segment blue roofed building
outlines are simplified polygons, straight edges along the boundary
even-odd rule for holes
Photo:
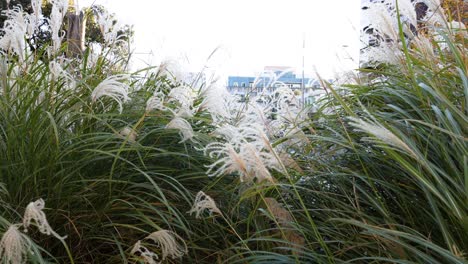
[[[229,76],[228,79],[227,89],[232,94],[239,95],[244,98],[246,95],[255,96],[261,93],[269,95],[273,93],[279,87],[285,86],[291,88],[300,98],[305,91],[304,98],[307,104],[313,103],[317,94],[317,90],[320,90],[320,84],[316,79],[297,77],[292,68],[280,66],[267,66],[262,73],[257,76]]]

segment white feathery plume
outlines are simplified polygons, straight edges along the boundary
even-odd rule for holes
[[[243,175],[247,175],[247,164],[238,152],[234,148],[232,144],[226,143],[213,142],[204,147],[204,154],[210,156],[208,157],[217,159],[215,162],[207,166],[208,169],[206,173],[210,177],[215,177],[230,173],[237,172],[241,175],[241,182],[244,178]]]
[[[277,110],[276,114],[279,120],[285,124],[291,124],[295,125],[302,122],[306,117],[305,111],[303,111],[302,107],[297,97],[292,89],[288,87],[284,86],[277,89],[272,96],[272,107],[269,111],[273,110],[273,108]]]
[[[67,59],[63,57],[59,57],[61,58],[56,58],[56,59],[49,62],[49,68],[51,75],[51,80],[56,81],[60,78],[62,77],[66,80],[67,84],[68,85],[64,88],[70,89],[74,89],[76,86],[76,81],[74,77],[67,71],[62,66],[66,64],[64,63],[68,63],[68,59]]]
[[[382,63],[397,64],[401,61],[402,55],[400,38],[399,33],[399,26],[396,8],[397,4],[397,0],[387,0],[380,2],[367,1],[366,5],[367,9],[363,10],[361,25],[365,28],[370,28],[365,32],[361,32],[361,43],[369,44],[372,39],[378,43],[374,46],[366,46],[361,50],[362,56],[362,61],[370,65]],[[403,32],[410,38],[415,37],[410,26],[417,27],[416,12],[413,2],[409,0],[398,0],[398,5],[400,18],[403,28]],[[372,33],[366,32],[372,28]]]
[[[90,43],[88,47],[89,49],[89,54],[87,59],[87,63],[86,67],[90,68],[94,68],[96,64],[97,66],[98,59],[100,55],[98,54],[102,54],[102,46],[97,46],[99,45]]]
[[[42,0],[31,0],[31,6],[33,10],[34,15],[39,19],[39,18],[42,14]]]
[[[372,2],[368,4],[368,8],[364,10],[362,15],[366,21],[364,26],[369,26],[374,29],[374,34],[379,34],[383,38],[390,38],[393,40],[397,40],[399,36],[399,29],[396,8],[396,4],[397,0],[387,0],[382,3],[378,2]],[[413,3],[409,0],[398,0],[398,5],[400,17],[400,20],[404,25],[409,24],[416,26],[417,22],[416,17],[416,12]],[[404,33],[411,34],[411,32],[406,28]]]
[[[365,132],[371,135],[380,140],[380,142],[396,148],[408,154],[417,159],[416,153],[405,143],[393,133],[389,130],[380,124],[367,122],[359,118],[349,117],[350,122],[349,123],[350,125],[355,127],[359,131]],[[375,140],[368,138],[362,138],[371,142],[375,142]]]
[[[216,85],[211,85],[204,89],[202,94],[203,100],[200,107],[202,109],[206,109],[210,114],[212,118],[214,123],[217,124],[226,120],[230,120],[232,117],[231,110],[238,109],[240,107],[230,107],[232,104],[237,103],[237,99],[232,95],[223,87],[215,86]]]
[[[182,85],[175,88],[171,89],[168,95],[168,100],[166,100],[170,103],[171,102],[179,105],[184,108],[189,109],[193,106],[194,96],[193,90],[189,86],[183,85]]]
[[[155,92],[152,97],[151,97],[147,100],[146,107],[146,112],[149,112],[153,110],[161,110],[163,111],[167,109],[164,105],[164,94],[161,92]]]
[[[411,0],[393,0],[395,7],[397,2],[402,24],[403,23],[411,24],[415,26],[417,25],[417,20],[415,7]]]
[[[68,0],[51,0],[52,6],[49,23],[50,24],[52,41],[52,52],[55,53],[60,49],[63,37],[65,36],[65,32],[60,30],[62,25],[63,20],[68,10]]]
[[[3,32],[3,36],[0,37],[0,48],[7,51],[11,51],[17,55],[18,55],[20,62],[23,62],[26,56],[26,43],[25,39],[27,36],[28,23],[25,17],[25,13],[23,11],[20,6],[16,6],[12,9],[1,12],[8,17],[4,22]]]
[[[174,232],[168,230],[164,230],[157,231],[152,233],[145,238],[151,240],[156,243],[156,244],[161,250],[162,260],[166,259],[169,255],[172,259],[181,257],[188,252],[187,246],[184,240],[178,235]]]
[[[263,180],[274,181],[268,169],[274,169],[280,171],[281,166],[275,155],[267,137],[260,126],[248,127],[244,126],[238,127],[226,125],[217,130],[218,135],[221,135],[226,142],[225,143],[213,142],[204,147],[204,154],[218,160],[207,166],[208,170],[207,172],[208,176],[218,176],[235,172],[239,173],[241,181]]]
[[[463,23],[463,22],[456,21],[452,21],[448,23],[449,28],[455,31],[465,31],[466,34],[466,27]]]
[[[266,124],[267,132],[268,130],[268,135],[274,137],[283,137],[285,133],[286,130],[288,129],[289,125],[284,122],[284,119],[280,118],[273,120],[268,120],[270,121]]]
[[[49,69],[51,74],[52,80],[56,81],[60,76],[64,76],[65,71],[63,69],[61,65],[61,64],[54,60],[53,60],[49,62]]]
[[[193,116],[193,101],[195,96],[193,91],[191,87],[184,85],[182,85],[172,89],[167,96],[167,103],[172,103],[176,105],[175,110],[169,109],[176,117],[185,117],[185,118]],[[177,120],[178,123],[181,120]]]
[[[62,57],[60,58],[58,58],[49,62],[49,69],[51,73],[52,80],[56,80],[60,77],[65,77],[68,81],[73,82],[75,81],[71,74],[66,71],[65,70],[62,66],[63,65],[67,62],[67,59],[66,59]]]
[[[426,58],[431,58],[431,60],[429,60],[435,64],[438,62],[435,52],[436,49],[434,47],[431,39],[421,34],[416,38],[415,38],[414,42],[413,42],[417,50]]]
[[[27,252],[31,245],[31,243],[24,234],[21,233],[18,229],[18,225],[11,225],[8,229],[3,235],[0,241],[0,260],[5,261],[5,263],[24,263],[27,256]]]
[[[172,83],[170,84],[176,85],[180,83],[184,78],[185,76],[184,72],[186,72],[183,66],[180,62],[182,60],[178,59],[171,58],[167,58],[161,62],[159,68],[158,66],[158,71],[157,75],[163,77],[164,77]]]
[[[94,102],[102,96],[106,96],[110,97],[118,103],[119,107],[119,112],[122,113],[123,109],[122,104],[130,100],[128,95],[128,91],[130,87],[126,84],[121,82],[126,80],[130,77],[127,75],[115,75],[107,78],[100,83],[93,91],[91,95],[92,101]]]
[[[252,175],[255,178],[260,182],[265,180],[270,182],[274,182],[273,178],[268,168],[276,168],[277,161],[274,156],[267,152],[257,150],[253,144],[248,143],[240,150],[244,157],[248,158],[247,162],[248,176]]]
[[[304,144],[309,142],[309,141],[306,134],[305,135],[304,131],[296,126],[292,128],[290,128],[287,132],[285,136],[285,138],[289,138],[288,139],[285,143],[290,146],[303,146]]]
[[[268,122],[267,117],[266,119],[266,114],[271,114],[272,106],[262,106],[255,102],[251,102],[246,105],[242,111],[238,106],[237,111],[241,111],[238,120],[240,126],[254,127],[256,129],[263,130]]]
[[[214,134],[222,137],[226,141],[233,145],[235,148],[239,148],[242,145],[247,142],[251,142],[259,140],[259,130],[258,126],[254,128],[246,125],[234,126],[229,124],[225,124],[214,131]],[[248,124],[252,125],[253,123]]]
[[[118,39],[118,33],[119,27],[113,22],[115,21],[112,16],[106,11],[104,11],[97,14],[97,22],[100,27],[100,29],[104,39],[104,43],[108,45],[115,43]]]
[[[291,105],[295,105],[298,103],[296,97],[296,96],[293,91],[289,87],[285,86],[280,86],[282,87],[277,88],[274,94],[273,93],[274,100],[274,102],[278,108],[287,108]]]
[[[32,26],[33,24],[34,29],[38,29],[37,28],[42,15],[42,0],[31,0],[31,6],[33,10],[33,13],[31,17],[30,16],[31,22]]]
[[[195,213],[195,218],[199,219],[200,217],[201,219],[201,214],[206,210],[208,210],[210,216],[214,213],[216,213],[220,215],[222,215],[222,213],[218,207],[217,207],[215,202],[210,196],[206,194],[202,191],[199,191],[196,196],[192,207],[188,213],[191,215],[191,214]]]
[[[264,180],[273,181],[273,179],[268,169],[269,168],[273,168],[279,170],[277,164],[276,158],[270,153],[265,150],[258,150],[258,147],[252,143],[246,143],[242,145],[238,151],[229,143],[222,143],[215,142],[208,144],[205,148],[205,155],[218,160],[207,166],[208,170],[207,175],[211,177],[214,176],[220,176],[224,174],[234,173],[235,172],[239,173],[241,182],[250,181],[256,179],[260,181]]]
[[[27,228],[31,225],[32,219],[35,222],[40,232],[47,235],[54,235],[57,239],[62,240],[66,238],[66,236],[62,236],[58,235],[55,231],[53,231],[48,222],[45,214],[42,210],[45,208],[45,203],[43,199],[39,199],[34,202],[30,202],[26,208],[23,218],[23,222],[24,232],[27,232]]]
[[[119,133],[120,136],[124,139],[128,139],[129,142],[134,143],[136,142],[136,138],[138,135],[136,131],[132,128],[127,126],[128,127],[124,127]]]
[[[171,112],[176,116],[186,118],[190,118],[194,116],[194,110],[192,110],[188,107],[184,106],[181,106],[176,109],[175,110],[175,111],[169,108],[167,109]]]
[[[390,44],[384,43],[386,44],[380,44],[383,46],[375,47],[369,47],[366,49],[365,56],[370,63],[387,63],[393,65],[397,65],[401,62],[404,57],[404,54],[398,45]]]
[[[188,140],[192,140],[194,136],[194,132],[192,127],[190,123],[185,119],[181,117],[177,116],[176,116],[166,125],[165,129],[175,129],[179,130],[179,134],[181,135],[182,139],[180,143],[184,142]]]
[[[367,9],[362,11],[363,13],[361,17],[365,18],[366,22],[362,22],[363,28],[368,27],[372,29],[372,33],[361,32],[361,43],[369,43],[371,38],[381,42],[376,46],[366,46],[363,51],[367,62],[371,63],[380,62],[388,62],[389,58],[393,56],[392,52],[388,51],[388,47],[394,45],[393,43],[398,37],[398,31],[395,27],[395,19],[389,12],[387,5],[382,3],[370,2]],[[388,39],[391,43],[387,42]]]
[[[139,239],[134,245],[130,253],[130,254],[142,257],[144,261],[144,263],[149,264],[159,264],[160,262],[155,261],[160,258],[158,256],[158,255],[145,247],[141,245],[141,241]]]

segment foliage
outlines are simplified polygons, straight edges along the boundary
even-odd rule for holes
[[[118,20],[115,18],[115,14],[109,14],[108,10],[103,5],[93,5],[90,7],[83,9],[85,16],[84,21],[86,22],[85,31],[85,46],[88,47],[94,43],[95,44],[105,45],[104,32],[102,32],[100,23],[98,21],[98,16],[106,16],[106,20],[110,21],[114,27],[118,27],[117,32],[118,39],[123,40],[116,43],[123,51],[132,40],[134,33],[133,27],[127,24],[123,25],[118,24]],[[50,45],[51,40],[50,17],[53,5],[51,1],[39,0],[43,3],[41,7],[42,11],[41,25],[37,28],[32,36],[28,40],[29,46],[34,50]],[[17,6],[21,6],[26,13],[31,14],[34,12],[31,4],[31,0],[11,0],[7,6],[7,0],[2,0],[0,3],[0,10],[12,9]],[[74,12],[74,0],[68,0],[68,7],[68,12]],[[7,17],[3,12],[0,16],[0,28],[2,28]],[[67,35],[68,21],[66,18],[62,28],[63,34]]]

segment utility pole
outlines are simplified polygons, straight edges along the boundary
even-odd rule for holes
[[[305,33],[303,33],[303,39],[302,56],[302,81],[301,85],[302,91],[302,102],[304,108],[305,106],[305,92],[304,77],[305,59]]]

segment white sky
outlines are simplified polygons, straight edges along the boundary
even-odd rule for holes
[[[139,60],[144,60],[152,64],[159,64],[160,60],[174,59],[185,65],[184,67],[191,71],[198,71],[206,64],[208,56],[219,46],[219,49],[207,65],[222,75],[252,75],[261,71],[264,66],[290,66],[295,68],[298,74],[302,69],[302,58],[304,54],[306,75],[312,75],[316,69],[322,76],[330,76],[334,72],[356,68],[358,59],[360,0],[164,0],[74,0],[82,7],[88,6],[92,3],[101,4],[117,15],[122,22],[135,25],[135,40],[133,47]],[[305,38],[305,49],[303,49],[303,38]]]

